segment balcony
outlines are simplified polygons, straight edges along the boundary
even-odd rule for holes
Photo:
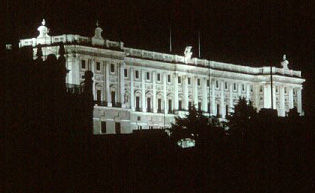
[[[94,101],[94,105],[95,104],[99,106],[103,106],[107,107],[108,105],[107,101]]]

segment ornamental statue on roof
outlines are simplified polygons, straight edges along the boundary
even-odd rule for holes
[[[192,46],[186,46],[184,53],[185,61],[186,64],[189,60],[191,60],[192,53],[191,48],[192,50]]]
[[[44,18],[41,23],[42,25],[37,28],[39,29],[37,29],[39,32],[39,36],[36,38],[45,38],[49,37],[48,32],[49,34],[49,29],[45,26],[46,22]]]
[[[281,63],[281,67],[282,65],[283,69],[288,69],[288,66],[289,62],[286,58],[286,54],[284,54],[283,57],[283,61]]]
[[[101,34],[103,30],[101,29],[103,28],[99,27],[99,23],[97,20],[96,25],[95,34],[93,38],[103,40],[103,38]]]

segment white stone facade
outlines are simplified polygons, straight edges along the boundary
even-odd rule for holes
[[[190,105],[194,105],[198,109],[202,110],[207,115],[219,115],[223,118],[229,113],[233,111],[233,107],[241,96],[251,101],[258,111],[262,108],[277,108],[279,116],[285,116],[288,111],[294,107],[302,114],[302,84],[305,80],[301,76],[301,72],[288,69],[288,62],[285,57],[281,63],[282,68],[272,67],[273,81],[273,106],[271,102],[271,84],[270,67],[251,67],[225,63],[196,58],[191,58],[191,47],[185,50],[185,56],[161,53],[125,47],[123,43],[103,39],[101,35],[102,29],[97,25],[93,38],[77,35],[67,34],[56,36],[48,36],[48,29],[44,21],[39,28],[40,34],[37,38],[20,40],[19,46],[34,46],[34,59],[36,55],[36,48],[37,44],[42,44],[44,57],[52,53],[58,55],[58,42],[64,42],[66,53],[66,66],[69,71],[65,81],[70,84],[81,84],[85,70],[91,70],[94,75],[93,93],[95,101],[98,101],[94,108],[94,134],[130,133],[137,129],[160,128],[169,127],[174,120],[175,116],[185,116]]]

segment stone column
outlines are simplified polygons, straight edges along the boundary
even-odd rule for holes
[[[130,106],[132,111],[135,111],[135,106],[134,91],[134,69],[132,68],[130,68]]]
[[[153,93],[152,101],[153,109],[153,113],[157,113],[157,107],[156,102],[157,104],[156,91],[156,74],[155,70],[152,74],[152,83],[153,81],[152,85],[153,87],[153,91],[152,95]]]
[[[174,75],[174,108],[172,109],[177,110],[178,110],[178,75],[176,72]]]
[[[241,83],[237,83],[238,93],[238,100],[242,95],[242,84]]]
[[[264,108],[271,108],[271,91],[270,87],[271,88],[270,84],[265,84],[264,87],[264,91],[263,89],[264,95]]]
[[[294,108],[293,97],[293,88],[292,87],[288,87],[287,91],[288,89],[289,99],[289,109],[293,109]]]
[[[90,59],[88,60],[89,62],[88,66],[89,65],[88,69],[91,70],[92,74],[93,72],[93,79],[92,77],[93,83],[92,87],[93,86],[92,90],[93,88],[92,93],[93,91],[93,99],[96,100],[98,99],[96,99],[97,95],[96,97],[96,92],[95,83],[96,85],[95,78],[96,78],[95,71],[95,61],[94,59]]]
[[[189,101],[188,94],[188,76],[184,76],[186,77],[183,77],[183,108],[186,110],[188,110],[188,105]]]
[[[202,111],[207,112],[208,99],[207,98],[207,82],[206,78],[202,78]]]
[[[225,105],[225,98],[224,87],[225,89],[224,85],[224,81],[221,81],[221,92],[220,105],[220,109],[222,117],[223,118],[225,118],[226,113],[225,108],[226,108]]]
[[[198,90],[197,77],[193,77],[192,87],[193,91],[193,104],[197,110],[198,107]]]
[[[298,113],[300,113],[301,115],[302,111],[302,89],[301,88],[297,88],[297,109]]]
[[[144,70],[140,71],[142,72],[141,75],[141,88],[142,92],[141,90],[142,98],[141,100],[142,104],[142,112],[146,112],[146,107],[145,103],[146,105],[145,90],[145,72]]]
[[[279,116],[284,117],[285,115],[285,102],[284,91],[284,87],[281,85],[279,88],[280,95],[279,96],[279,103],[280,105],[278,113]]]
[[[233,95],[233,83],[230,83],[229,88],[229,112],[232,113],[234,112]]]
[[[74,84],[75,84],[79,85],[80,83],[80,71],[81,61],[78,55],[77,54],[75,58],[74,58],[70,73],[72,77],[72,81],[69,83]]]
[[[164,107],[164,114],[167,114],[167,97],[166,88],[166,84],[167,78],[166,73],[163,73],[163,93]]]
[[[260,102],[260,96],[259,98],[260,94],[260,85],[254,85],[254,98],[255,96],[254,100],[255,108],[256,106],[257,110],[260,110],[259,102],[260,104],[259,100]]]
[[[111,99],[110,86],[110,81],[109,77],[110,71],[110,64],[107,62],[105,63],[106,67],[105,72],[106,88],[106,95],[108,106],[111,107],[112,105]]]
[[[216,96],[215,91],[215,81],[213,81],[215,80],[211,81],[211,94],[212,92],[211,97],[211,99],[210,104],[211,102],[211,107],[210,111],[211,115],[216,115],[216,104],[215,97],[216,99],[215,94]]]
[[[275,86],[274,84],[272,89],[274,90],[272,90],[273,94],[272,93],[273,103],[273,109],[276,109],[276,93]]]
[[[125,83],[124,76],[125,63],[124,62],[120,64],[120,102],[122,105],[122,107],[125,107],[125,103],[124,98],[125,90],[124,86],[125,88],[124,81]]]
[[[72,66],[73,62],[72,64],[73,57],[71,56],[65,55],[66,63],[66,67],[68,71],[69,69],[69,71],[66,76],[66,83],[71,84],[72,84],[72,77],[70,73],[72,69]]]
[[[249,103],[250,99],[250,84],[246,84],[246,99]]]

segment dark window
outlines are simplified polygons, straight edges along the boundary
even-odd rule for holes
[[[148,72],[146,73],[147,77],[147,80],[150,80],[150,73]]]
[[[178,109],[181,110],[182,110],[182,102],[183,101],[179,100],[178,105]]]
[[[217,80],[216,83],[216,88],[219,88],[219,84]]]
[[[158,99],[158,112],[161,112],[161,99]]]
[[[178,77],[178,83],[181,83],[181,77]]]
[[[188,83],[190,86],[191,82],[191,78],[188,78]]]
[[[140,97],[137,96],[136,99],[136,111],[140,111]]]
[[[168,102],[168,106],[169,108],[168,107],[169,112],[172,112],[172,100],[169,100]]]
[[[229,88],[228,87],[228,85],[226,81],[225,83],[225,89]]]
[[[236,90],[236,83],[233,84],[233,89]]]
[[[115,68],[114,64],[111,64],[111,72],[114,73],[115,72]]]
[[[124,69],[124,77],[127,77],[128,76],[128,72],[127,69]]]
[[[160,81],[160,77],[161,79],[160,74],[161,73],[158,73],[157,76],[157,80]]]
[[[286,94],[287,92],[287,88],[285,86],[284,91]]]
[[[210,84],[210,80],[207,80],[207,85],[209,88]]]
[[[210,112],[210,103],[208,103],[208,112]]]
[[[111,93],[112,106],[115,106],[115,92],[113,90]]]
[[[201,102],[198,102],[198,110],[201,111]]]
[[[135,74],[136,79],[140,78],[139,77],[139,70],[138,72],[136,69]]]
[[[171,77],[172,76],[168,75],[168,82],[171,82]]]
[[[220,116],[220,106],[221,105],[217,104],[217,116]]]
[[[115,122],[115,132],[116,134],[120,134],[121,132],[121,127],[120,122]]]
[[[139,116],[137,116],[137,121],[141,121],[141,117]]]
[[[101,133],[106,133],[106,122],[105,121],[101,121]]]
[[[246,90],[245,89],[245,85],[243,83],[242,85],[242,91]]]
[[[100,102],[101,100],[101,90],[97,90],[97,101]]]
[[[263,92],[263,88],[264,87],[260,86],[260,92]]]
[[[100,62],[96,62],[96,68],[99,72],[100,68]]]
[[[200,79],[197,79],[197,83],[199,87],[200,85]]]
[[[147,112],[151,112],[151,98],[147,98]]]
[[[84,69],[86,68],[86,61],[85,60],[81,60],[81,68]]]

